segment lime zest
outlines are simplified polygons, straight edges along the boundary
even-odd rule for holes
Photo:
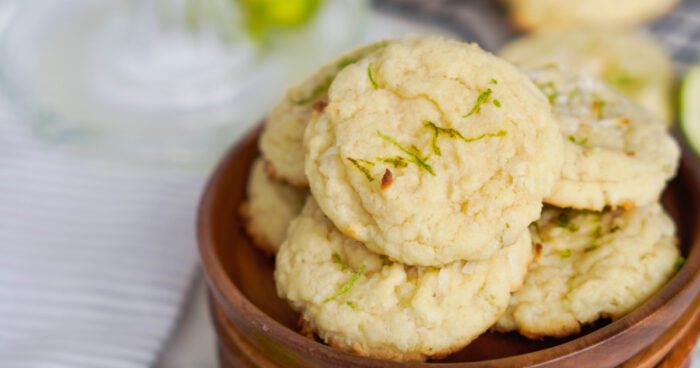
[[[429,121],[425,121],[423,125],[433,130],[433,135],[431,140],[431,144],[433,151],[437,156],[441,156],[441,151],[437,143],[439,134],[439,129],[436,125]]]
[[[554,105],[556,98],[559,93],[559,92],[554,82],[550,81],[546,83],[536,83],[538,88],[540,89],[542,93],[546,96],[550,104],[550,105]]]
[[[431,121],[426,120],[424,123],[424,127],[431,129],[433,131],[433,135],[431,143],[433,151],[436,155],[441,156],[441,151],[438,145],[438,138],[440,133],[446,134],[449,138],[456,138],[460,139],[466,143],[470,143],[476,141],[486,138],[493,137],[501,137],[506,135],[508,133],[504,130],[501,130],[495,133],[488,133],[482,134],[478,136],[468,138],[463,136],[460,132],[454,129],[448,128],[443,128],[436,125]]]
[[[396,157],[386,157],[382,158],[382,157],[376,159],[379,161],[393,165],[396,168],[402,168],[407,167],[408,163],[404,157],[398,156],[394,156]]]
[[[598,247],[598,246],[594,241],[590,246],[584,249],[584,252],[589,253],[587,252],[591,252],[599,248]]]
[[[341,286],[337,293],[323,300],[324,303],[331,301],[349,292],[354,285],[364,273],[366,269],[366,265],[362,265],[356,272],[354,272],[352,276],[343,284]]]
[[[343,271],[347,269],[349,267],[347,264],[337,252],[334,252],[332,256],[333,257],[333,261],[341,266],[341,270]]]
[[[420,151],[413,145],[408,149],[405,148],[394,139],[384,134],[379,131],[377,131],[378,136],[384,140],[390,143],[398,148],[403,152],[407,154],[412,158],[414,163],[421,168],[425,169],[429,173],[433,176],[435,176],[435,173],[432,167],[426,162],[427,158],[423,157]]]
[[[571,249],[568,249],[568,248],[560,252],[560,256],[565,259],[571,257],[572,253]]]
[[[481,106],[489,100],[493,92],[489,87],[485,91],[481,92],[473,106],[469,112],[465,115],[462,117],[468,117],[476,113],[480,113],[481,109]]]
[[[588,142],[588,138],[586,137],[580,138],[582,139],[578,139],[573,135],[569,135],[568,138],[568,140],[578,145],[582,146],[586,146]]]
[[[359,60],[359,58],[355,57],[345,57],[338,61],[339,62],[335,65],[338,71],[339,72],[346,67],[352,64],[353,64]]]
[[[374,89],[378,89],[378,84],[374,78],[372,68],[372,64],[370,63],[367,68],[367,74],[370,81]]]
[[[370,161],[360,159],[350,158],[352,157],[347,157],[347,161],[348,159],[356,168],[362,172],[367,179],[368,181],[372,182],[374,179],[371,174],[368,168],[362,165],[361,162],[366,163]],[[368,165],[373,167],[373,162],[372,165]]]

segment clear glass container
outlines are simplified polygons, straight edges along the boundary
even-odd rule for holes
[[[322,3],[305,24],[267,32],[264,37],[253,37],[246,23],[245,0],[55,0],[41,2],[27,1],[6,1],[0,8],[0,83],[32,124],[32,129],[40,139],[76,154],[143,165],[165,165],[207,169],[229,145],[260,120],[290,85],[327,59],[357,43],[367,5],[363,0],[329,0]]]

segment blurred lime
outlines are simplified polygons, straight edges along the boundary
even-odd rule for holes
[[[696,65],[689,70],[684,78],[680,94],[681,122],[681,127],[689,143],[697,153],[700,153],[700,65]]]
[[[317,11],[322,0],[238,0],[242,5],[243,10],[246,20],[248,30],[253,37],[258,38],[262,36],[269,31],[276,28],[290,28],[299,26],[305,24]]]

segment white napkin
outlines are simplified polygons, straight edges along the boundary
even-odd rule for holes
[[[123,168],[100,161],[71,156],[38,141],[12,111],[6,97],[0,95],[0,367],[144,367],[153,365],[173,326],[197,265],[194,230],[196,206],[203,180],[199,176]]]

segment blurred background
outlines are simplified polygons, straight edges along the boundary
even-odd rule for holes
[[[223,152],[260,121],[285,92],[287,88],[339,53],[372,41],[414,34],[438,34],[479,42],[483,48],[493,52],[524,31],[514,29],[501,2],[487,0],[0,0],[0,367],[216,367],[216,347],[206,311],[195,241],[196,204],[207,177]],[[675,84],[695,62],[700,61],[700,4],[688,0],[634,28],[655,38],[673,61]],[[673,107],[673,90],[668,91],[668,104]]]

